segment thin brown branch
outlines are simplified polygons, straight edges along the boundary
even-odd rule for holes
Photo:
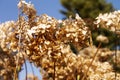
[[[30,63],[30,68],[31,66],[33,76],[35,76],[34,71],[34,69],[32,63]]]
[[[87,70],[86,70],[84,74],[85,74],[81,80],[84,80],[87,75],[87,73],[88,73],[91,66],[97,55],[100,47],[102,43],[100,42],[98,46],[97,50],[94,56],[93,57],[93,58],[89,65]]]
[[[55,64],[55,59],[54,61],[54,73],[53,80],[55,80],[55,71],[56,73]]]

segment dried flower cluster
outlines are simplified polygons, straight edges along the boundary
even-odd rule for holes
[[[100,35],[98,36],[97,36],[96,40],[100,42],[107,43],[109,42],[108,38],[106,36]]]
[[[0,53],[0,80],[6,80],[13,79],[12,76],[13,76],[13,72],[15,68],[16,64],[15,63],[15,59],[13,58],[14,56],[9,55],[6,53]]]
[[[78,56],[80,60],[81,63],[82,61],[82,67],[81,65],[79,69],[82,70],[83,75],[88,69],[89,64],[90,66],[89,70],[87,74],[88,77],[85,79],[90,80],[104,80],[102,79],[107,80],[115,80],[115,75],[113,67],[114,59],[115,61],[114,56],[115,58],[114,54],[115,55],[114,51],[110,51],[109,49],[105,48],[103,48],[99,49],[99,50],[96,57],[95,58],[95,59],[91,65],[90,64],[92,60],[92,58],[93,58],[95,54],[98,49],[97,48],[93,46],[94,47],[89,47],[84,49],[80,51]],[[117,73],[117,75],[116,80],[119,80],[120,78],[120,73]],[[120,62],[118,58],[118,67]],[[118,54],[119,54],[120,54],[119,51]],[[117,56],[119,57],[120,55]]]
[[[22,0],[18,3],[18,7],[23,15],[19,14],[19,18],[16,22],[14,21],[10,21],[0,24],[0,45],[3,51],[0,54],[0,77],[1,79],[3,75],[5,80],[11,79],[11,80],[18,74],[21,69],[20,68],[26,59],[34,63],[37,67],[41,67],[41,72],[43,76],[43,80],[79,80],[85,77],[85,79],[92,80],[100,80],[102,79],[107,80],[111,80],[115,79],[114,70],[112,66],[111,62],[114,62],[114,55],[112,51],[104,49],[99,49],[98,54],[92,64],[90,64],[97,50],[96,46],[91,48],[89,47],[84,49],[79,52],[81,53],[77,55],[73,53],[71,49],[69,44],[71,44],[75,45],[80,48],[80,49],[86,47],[84,46],[89,46],[90,31],[82,19],[81,19],[77,14],[75,19],[71,19],[71,18],[64,20],[57,20],[54,18],[47,16],[46,14],[39,16],[36,15],[36,11],[33,5]],[[117,76],[118,80],[119,80],[120,76],[119,72]],[[112,61],[109,61],[110,57]],[[100,21],[96,22],[99,23]],[[107,38],[104,39],[107,40]],[[119,64],[119,59],[118,62]]]
[[[14,21],[7,21],[9,22],[2,23],[0,26],[0,44],[1,46],[0,47],[3,49],[0,49],[0,67],[1,65],[0,70],[1,68],[0,72],[0,76],[4,76],[4,79],[6,80],[11,79],[11,80],[13,79],[13,75],[12,77],[14,71],[17,71],[15,70],[16,66],[16,59],[17,55],[15,55],[19,52],[17,51],[18,45],[18,41],[15,29],[16,27],[17,29],[17,25],[15,28],[15,23]],[[19,63],[18,68],[20,68],[24,61],[23,61],[21,57],[20,60],[18,63]]]
[[[111,12],[109,13],[101,14],[95,19],[97,19],[95,23],[96,24],[99,26],[106,28],[112,31],[118,30],[119,32],[120,28],[120,11],[119,10],[117,11]]]

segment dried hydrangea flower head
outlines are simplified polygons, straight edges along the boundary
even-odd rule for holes
[[[98,54],[92,64],[90,68],[89,69],[88,74],[87,72],[87,77],[84,79],[89,80],[98,80],[102,79],[109,80],[114,80],[115,78],[115,74],[113,69],[113,65],[111,64],[111,60],[114,60],[114,53],[115,55],[114,51],[110,51],[110,50],[105,48],[101,48],[98,52]],[[89,65],[93,57],[97,50],[98,49],[94,46],[95,47],[89,47],[84,49],[80,51],[80,54],[78,54],[77,59],[77,65],[80,67],[76,70],[78,70],[78,72],[82,78],[82,75],[84,75],[85,71],[88,70]],[[120,76],[120,75],[118,72],[116,78],[117,79],[119,80]],[[118,64],[119,66],[119,63]]]
[[[84,22],[77,14],[76,19],[71,19],[71,18],[64,20],[60,22],[60,21],[46,15],[36,16],[36,11],[33,5],[22,0],[18,3],[18,7],[21,11],[23,15],[24,13],[28,18],[27,17],[28,21],[24,16],[25,15],[20,16],[18,20],[19,21],[13,22],[13,21],[1,24],[0,27],[1,30],[0,39],[2,49],[10,54],[15,53],[15,56],[20,56],[22,60],[23,56],[22,55],[28,56],[27,57],[28,59],[33,62],[39,67],[42,67],[49,75],[49,76],[53,77],[54,71],[54,67],[55,65],[56,74],[56,78],[59,79],[74,79],[74,77],[69,78],[68,74],[72,76],[73,76],[75,71],[74,72],[75,65],[73,65],[77,62],[76,60],[76,56],[71,50],[69,46],[69,43],[73,43],[83,47],[83,45],[87,45],[89,37],[89,31]],[[16,60],[17,57],[15,57]]]
[[[22,0],[18,3],[18,8],[22,10],[22,12],[28,16],[35,15],[36,15],[36,11],[33,4],[25,2],[26,1]]]
[[[89,31],[82,19],[74,19],[76,20],[68,19],[63,21],[59,23],[59,21],[46,15],[41,15],[38,21],[38,26],[34,26],[30,29],[26,30],[28,31],[27,33],[29,37],[29,40],[34,42],[27,43],[30,45],[28,45],[29,59],[34,62],[37,66],[42,67],[49,75],[49,76],[53,77],[54,71],[54,60],[56,65],[57,64],[55,67],[56,73],[56,78],[60,80],[70,78],[67,74],[71,75],[73,76],[75,72],[75,68],[74,64],[76,63],[76,55],[72,53],[72,52],[69,46],[68,45],[69,41],[71,43],[79,44],[79,46],[83,47],[83,45],[86,45],[88,41],[89,35]],[[62,25],[60,28],[59,25]],[[71,77],[72,79],[75,77]]]
[[[17,61],[16,56],[18,49],[18,39],[16,39],[16,28],[18,28],[14,25],[16,25],[14,21],[10,21],[0,24],[0,47],[3,49],[0,49],[0,63],[1,61],[0,68],[1,68],[0,71],[0,76],[4,76],[3,77],[4,80],[10,80],[8,79],[12,80],[14,76],[12,75],[14,75],[13,72],[15,72],[16,64],[16,59]],[[22,61],[19,61],[19,65],[21,66],[24,62],[21,58],[20,60]]]
[[[13,73],[16,67],[16,61],[15,54],[16,56],[17,46],[18,46],[17,43],[17,39],[15,37],[16,33],[15,35],[15,22],[13,21],[10,21],[0,24],[0,47],[3,49],[0,49],[0,53],[1,51],[0,56],[0,63],[1,61],[0,68],[0,76],[2,76],[4,80],[8,80],[10,79],[12,80],[13,78]],[[21,59],[20,64],[23,63]]]
[[[120,29],[120,10],[112,12],[109,13],[101,14],[95,19],[97,19],[95,23],[96,24],[99,26],[106,28],[112,31],[116,31],[115,30],[119,31]]]
[[[2,49],[3,47],[4,51],[9,51],[8,47],[11,46],[12,46],[13,42],[12,44],[12,36],[13,37],[15,33],[13,31],[15,26],[14,25],[14,21],[10,21],[0,24],[0,38],[1,44],[0,42]],[[9,43],[10,41],[11,43]]]
[[[104,43],[108,43],[109,41],[107,37],[102,35],[98,35],[96,39],[98,41]]]

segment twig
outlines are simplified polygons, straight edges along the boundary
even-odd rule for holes
[[[33,66],[31,62],[30,64],[30,68],[31,66],[33,76],[35,76]]]
[[[96,57],[100,47],[102,43],[100,42],[98,46],[97,50],[94,56],[93,57],[93,58],[89,65],[87,70],[86,70],[85,74],[81,80],[84,80],[89,70],[89,69],[91,66]]]
[[[92,35],[90,30],[90,46],[93,46]]]
[[[4,62],[5,62],[2,56],[0,54],[0,59]]]
[[[116,37],[115,44],[115,63],[114,65],[116,68],[117,64],[117,47],[118,43],[117,39],[117,35],[116,26],[115,29],[115,39]],[[117,73],[115,69],[115,80],[117,80]]]
[[[56,72],[55,66],[56,68],[55,63],[55,59],[54,61],[54,73],[53,80],[55,80],[55,70]]]
[[[25,68],[26,76],[26,80],[27,80],[27,63],[24,58],[25,64]]]
[[[19,34],[18,47],[18,52],[19,54],[22,50],[21,49],[21,39],[22,35],[21,32],[22,28],[21,21],[21,15],[23,15],[23,13],[19,10],[18,9],[18,14],[19,26],[18,24],[19,28],[17,28],[21,30],[19,30]],[[18,73],[17,75],[18,71],[19,61],[19,56],[20,55],[16,56],[16,60],[17,58],[16,62],[16,66],[14,76],[14,80],[18,80]],[[25,65],[26,75],[27,76],[27,66],[23,53],[22,55],[24,59]],[[20,3],[22,0],[19,0]],[[26,78],[26,80],[27,80],[27,77]]]

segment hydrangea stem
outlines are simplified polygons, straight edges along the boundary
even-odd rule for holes
[[[91,67],[91,66],[97,55],[99,50],[102,43],[100,42],[98,46],[97,51],[95,53],[95,55],[94,55],[92,60],[88,66],[88,68],[85,72],[84,74],[85,74],[81,80],[85,80],[85,76],[86,77],[90,67]]]

